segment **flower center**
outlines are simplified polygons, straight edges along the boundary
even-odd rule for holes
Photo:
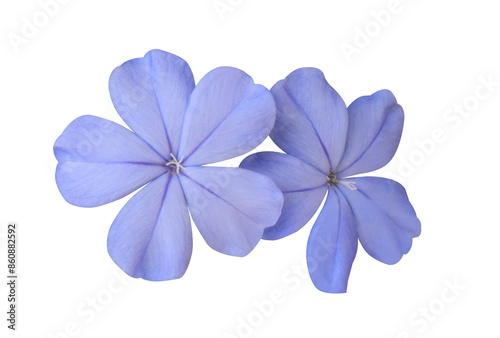
[[[166,162],[166,167],[169,169],[170,173],[174,174],[179,174],[182,168],[183,170],[184,168],[182,164],[183,158],[182,158],[179,160],[177,160],[176,156],[171,153],[170,155],[171,157],[170,161],[167,164]]]
[[[337,178],[337,174],[334,172],[330,172],[327,176],[327,181],[328,185],[333,187],[338,182]]]
[[[338,184],[341,184],[346,186],[352,190],[357,190],[357,188],[355,184],[355,183],[356,182],[339,180],[337,174],[334,172],[330,172],[327,176],[327,182],[330,187],[334,187]]]

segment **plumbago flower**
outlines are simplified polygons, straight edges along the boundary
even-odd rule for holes
[[[236,168],[204,167],[203,165],[228,159],[242,154],[254,148],[266,138],[273,126],[276,112],[273,97],[265,87],[255,84],[247,74],[235,68],[223,67],[212,70],[195,85],[192,73],[187,63],[176,55],[154,49],[143,57],[127,61],[112,72],[109,84],[112,101],[118,113],[132,131],[110,121],[93,116],[83,116],[72,122],[55,142],[54,151],[59,162],[56,173],[56,181],[62,195],[71,204],[83,207],[96,207],[119,199],[150,182],[127,202],[112,224],[108,238],[108,251],[114,262],[130,276],[155,281],[181,278],[186,270],[192,254],[192,235],[188,207],[195,224],[209,246],[222,253],[235,256],[245,256],[256,246],[266,228],[275,224],[279,217],[283,201],[283,195],[270,178],[246,169]]]
[[[297,231],[309,221],[319,207],[327,191],[328,193],[325,203],[312,229],[307,246],[307,264],[312,281],[319,290],[332,293],[346,292],[351,267],[357,252],[358,239],[366,251],[374,258],[386,264],[395,264],[410,250],[413,238],[419,236],[421,225],[402,185],[388,179],[371,177],[347,178],[350,176],[369,172],[381,168],[390,161],[397,149],[402,132],[404,116],[403,110],[389,90],[382,90],[372,95],[358,98],[347,108],[342,99],[328,83],[320,70],[312,68],[302,68],[293,72],[284,80],[279,81],[271,90],[277,104],[277,116],[275,125],[270,135],[274,142],[286,153],[264,152],[251,155],[244,160],[240,166],[270,176],[285,195],[282,214],[276,225],[265,230],[263,238],[271,240],[280,239]]]

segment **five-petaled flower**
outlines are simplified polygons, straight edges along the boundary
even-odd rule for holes
[[[129,275],[155,281],[179,278],[185,273],[192,254],[192,235],[188,207],[195,224],[208,245],[219,252],[236,256],[245,256],[255,247],[267,227],[274,225],[279,217],[283,201],[283,195],[270,178],[246,169],[236,168],[204,167],[203,165],[220,161],[244,154],[259,145],[268,135],[275,121],[276,109],[272,95],[265,87],[255,84],[249,75],[238,69],[227,67],[216,68],[203,77],[195,87],[193,75],[187,63],[178,56],[154,49],[141,58],[129,60],[112,72],[109,85],[111,97],[116,110],[132,131],[112,122],[93,116],[83,116],[72,122],[55,142],[54,151],[59,162],[56,173],[57,184],[63,196],[69,203],[83,207],[96,207],[122,198],[149,182],[145,187],[128,201],[116,218],[110,229],[108,239],[108,252],[117,265]]]
[[[307,246],[307,263],[312,281],[319,290],[332,293],[346,292],[349,275],[357,251],[358,239],[369,255],[386,264],[395,264],[410,250],[413,238],[420,235],[421,225],[403,187],[392,180],[373,177],[347,178],[350,176],[370,172],[385,166],[395,154],[401,137],[404,118],[403,110],[389,90],[382,90],[372,95],[358,98],[347,108],[341,97],[327,82],[322,72],[313,68],[302,68],[293,72],[284,80],[279,81],[271,90],[276,102],[277,114],[275,125],[270,135],[274,142],[286,153],[266,152],[249,155],[240,166],[271,177],[284,194],[285,198],[282,214],[276,225],[265,230],[263,238],[273,240],[282,238],[296,232],[308,222],[319,207],[328,191],[325,203],[312,229]]]

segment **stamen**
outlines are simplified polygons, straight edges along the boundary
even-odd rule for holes
[[[329,186],[333,187],[337,184],[342,184],[346,186],[352,190],[357,190],[357,188],[355,184],[355,182],[349,181],[343,181],[339,180],[336,173],[334,172],[332,172],[327,175],[327,182]]]
[[[352,190],[354,191],[358,189],[357,188],[355,184],[355,182],[349,181],[339,181],[337,182],[346,186]]]
[[[176,156],[174,154],[170,153],[171,158],[172,158],[166,165],[171,171],[172,173],[176,172],[175,173],[179,174],[181,169],[184,169],[183,165],[182,167],[182,162],[184,158],[183,156],[180,160],[177,160]],[[173,166],[174,168],[170,168]],[[172,170],[173,169],[173,172]]]

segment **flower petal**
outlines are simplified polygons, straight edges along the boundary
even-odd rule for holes
[[[221,161],[241,155],[251,150],[261,143],[269,134],[275,119],[275,107],[273,98],[269,91],[263,86],[254,84],[252,78],[239,69],[227,67],[221,67],[213,70],[203,77],[194,90],[187,109],[183,127],[178,157],[184,157],[184,165],[199,165]]]
[[[55,156],[59,162],[56,172],[56,182],[61,193],[68,202],[74,205],[84,207],[94,207],[115,201],[129,194],[166,171],[165,162],[153,149],[136,135],[127,129],[111,121],[88,115],[76,119],[68,126],[56,141],[54,147]]]
[[[313,227],[307,245],[307,262],[310,276],[313,282],[318,289],[324,292],[333,293],[345,293],[347,289],[348,280],[352,265],[357,252],[358,241],[352,211],[344,196],[336,188],[329,188],[328,195],[322,210]]]
[[[355,217],[358,236],[363,248],[374,258],[386,264],[395,264],[410,250],[413,238],[420,235],[421,225],[410,202],[403,186],[396,182],[385,178],[368,177],[345,180],[355,183],[357,190],[352,190],[343,185],[338,185],[351,206]]]
[[[276,240],[287,236],[301,229],[312,217],[320,205],[325,195],[327,188],[325,175],[317,169],[297,158],[289,155],[275,152],[260,152],[249,156],[242,161],[240,167],[251,170],[269,177],[273,180],[284,195],[284,202],[281,216],[275,225],[266,229],[262,238],[269,240]]]
[[[342,155],[345,143],[347,128],[347,109],[343,100],[327,82],[322,72],[314,68],[301,68],[293,72],[284,80],[279,81],[271,90],[276,102],[277,112],[275,125],[270,135],[274,142],[285,152],[301,159],[326,173],[332,171],[337,165]]]
[[[178,56],[159,50],[152,50],[143,57],[127,61],[112,72],[109,82],[109,87],[112,100],[117,111],[130,128],[166,159],[170,159],[170,154],[177,152],[184,115],[190,95],[194,88],[194,79],[188,64]]]
[[[404,120],[404,113],[402,108],[397,102],[393,94],[387,90],[382,90],[370,96],[361,97],[354,101],[348,108],[349,114],[349,127],[345,151],[340,164],[336,171],[339,173],[339,177],[346,177],[362,173],[370,172],[378,169],[386,165],[393,157],[398,147],[402,132]]]
[[[218,252],[234,256],[244,256],[251,252],[260,240],[264,229],[275,224],[279,217],[283,201],[283,195],[270,178],[241,168],[195,167],[186,167],[179,176],[189,207],[194,222],[208,245]]]
[[[166,173],[152,182],[131,198],[117,216],[109,231],[108,240],[108,252],[115,263],[130,276],[153,281],[161,281],[179,278],[183,276],[189,264],[192,251],[192,236],[188,208],[178,178]]]

